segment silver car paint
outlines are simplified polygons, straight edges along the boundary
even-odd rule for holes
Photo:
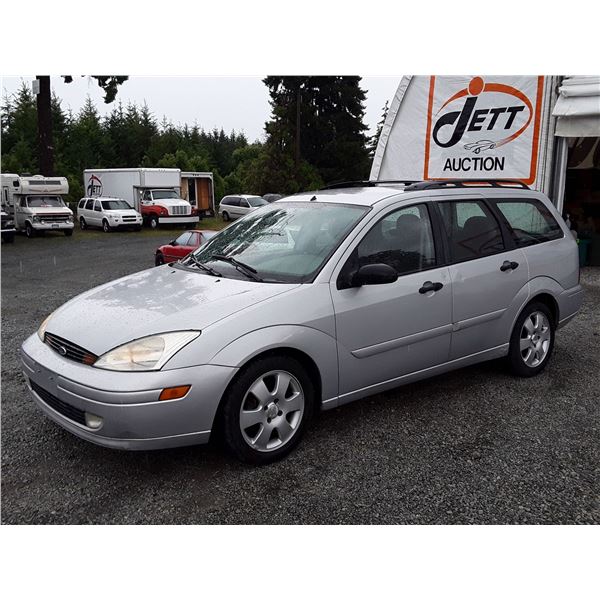
[[[404,192],[393,188],[375,187],[300,194],[280,202],[306,202],[316,193],[318,200],[364,205],[372,207],[327,262],[312,284],[274,284],[211,277],[199,272],[165,266],[144,271],[104,285],[78,296],[56,311],[48,323],[48,330],[99,355],[127,341],[156,333],[184,329],[201,329],[201,335],[176,354],[159,372],[123,373],[102,370],[68,361],[43,344],[36,334],[27,339],[22,348],[25,375],[64,401],[105,418],[101,431],[86,430],[51,409],[34,393],[35,400],[49,416],[74,433],[96,443],[123,448],[155,448],[207,441],[223,392],[240,367],[263,351],[289,347],[310,357],[320,372],[323,408],[330,408],[404,383],[505,354],[514,320],[533,294],[550,293],[559,306],[559,321],[562,325],[578,311],[581,304],[576,243],[549,200],[536,193],[510,189],[511,197],[539,197],[560,223],[565,236],[559,240],[400,277],[395,284],[338,290],[335,281],[348,255],[376,221],[397,207],[442,198],[505,196],[507,191],[491,189],[479,194],[451,191]],[[163,387],[192,384],[189,394],[180,401],[158,402],[157,397]],[[426,279],[445,283],[441,291],[421,295],[417,291]],[[505,259],[519,261],[520,269],[506,273],[498,269]]]

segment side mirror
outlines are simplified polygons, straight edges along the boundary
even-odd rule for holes
[[[169,242],[169,245],[173,246],[177,246],[178,244],[176,240],[173,240]]]
[[[398,280],[398,273],[394,268],[386,264],[380,263],[374,264],[365,265],[359,268],[352,278],[352,287],[359,287],[365,285],[376,285],[392,283]]]

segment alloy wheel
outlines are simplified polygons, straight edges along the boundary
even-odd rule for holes
[[[280,448],[289,442],[297,432],[301,424],[305,406],[305,399],[303,390],[297,378],[287,371],[277,370],[264,374],[254,381],[246,393],[241,405],[239,419],[240,427],[243,438],[250,447],[260,452],[269,452]]]
[[[551,340],[551,328],[550,323],[546,315],[540,311],[535,311],[528,316],[524,322],[521,330],[519,347],[521,356],[526,365],[530,367],[536,367],[543,363],[549,352]]]

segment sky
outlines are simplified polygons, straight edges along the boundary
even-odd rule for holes
[[[145,101],[159,121],[165,116],[175,124],[197,124],[205,129],[222,128],[227,132],[233,129],[244,132],[250,142],[264,139],[264,125],[270,115],[268,90],[259,77],[132,77],[120,86],[116,102],[120,99],[123,103],[134,102],[141,104]],[[64,109],[71,108],[75,113],[80,109],[88,95],[92,98],[101,114],[107,114],[113,105],[104,105],[102,91],[92,78],[76,76],[72,84],[65,84],[61,77],[52,77],[52,89],[62,100]],[[364,77],[361,85],[367,93],[365,121],[370,134],[374,133],[386,100],[391,101],[401,77]],[[1,80],[2,96],[13,94],[24,81],[29,86],[34,77],[6,77]]]

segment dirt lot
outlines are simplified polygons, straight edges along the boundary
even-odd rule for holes
[[[298,449],[284,462],[257,469],[238,464],[213,447],[194,447],[164,451],[130,453],[104,449],[77,439],[42,416],[28,396],[17,353],[21,343],[51,311],[73,296],[96,285],[153,265],[153,249],[181,232],[146,232],[136,233],[76,232],[72,238],[51,235],[30,241],[19,235],[14,245],[2,245],[2,523],[599,523],[600,269],[584,269],[582,280],[587,291],[584,309],[578,318],[558,333],[554,357],[545,374],[533,379],[514,379],[506,373],[502,363],[495,362],[468,368],[361,401],[319,416]]]

